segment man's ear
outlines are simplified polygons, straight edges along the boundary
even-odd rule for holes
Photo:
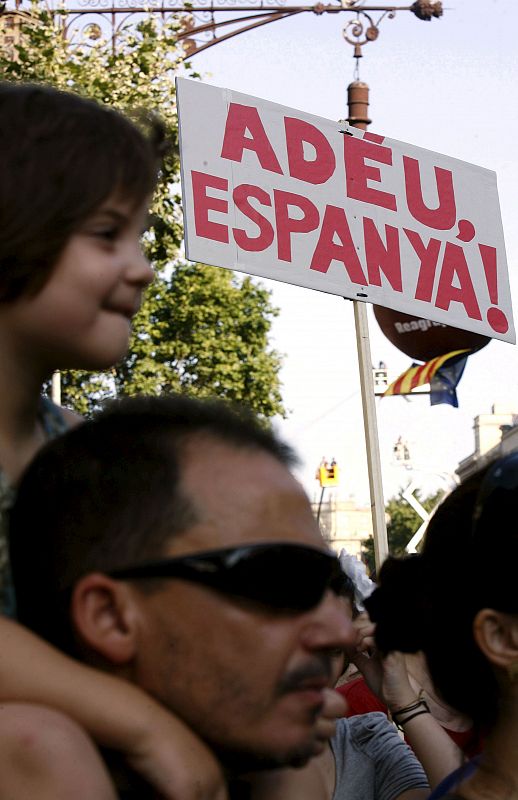
[[[482,609],[477,614],[474,620],[473,628],[475,641],[482,652],[490,662],[495,666],[507,669],[518,660],[518,616],[490,609]]]
[[[127,584],[115,580],[101,573],[91,573],[80,579],[74,589],[71,601],[70,610],[73,626],[82,644],[94,653],[115,665],[128,665],[134,658],[137,648],[138,612],[134,593]]]

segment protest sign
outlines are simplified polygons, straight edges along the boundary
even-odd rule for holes
[[[187,258],[371,303],[513,343],[515,335],[495,172],[418,147],[240,93],[185,79],[177,79],[186,251]]]

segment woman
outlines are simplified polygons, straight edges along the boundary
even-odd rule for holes
[[[408,744],[412,747],[425,768],[431,787],[435,786],[446,775],[462,763],[466,757],[470,758],[481,752],[482,744],[480,732],[467,717],[451,707],[438,697],[435,691],[422,653],[408,654],[392,654],[385,659],[375,652],[373,634],[374,628],[366,616],[366,620],[359,617],[356,623],[360,639],[356,652],[350,654],[351,666],[355,666],[361,675],[342,684],[336,689],[347,701],[346,717],[378,711],[395,716]],[[340,557],[343,570],[354,583],[356,607],[363,611],[365,599],[371,595],[376,585],[367,577],[365,565],[342,549]],[[414,712],[399,713],[403,709],[414,704],[418,698],[425,700],[429,714],[422,713],[425,708],[422,704]],[[443,731],[450,741],[444,738]]]
[[[444,797],[466,800],[518,800],[518,592],[516,586],[516,565],[518,561],[518,529],[515,521],[518,504],[518,452],[497,461],[462,484],[442,503],[430,522],[422,553],[402,560],[388,559],[380,572],[379,587],[365,603],[376,628],[376,642],[381,651],[424,652],[435,687],[446,702],[466,715],[488,733],[481,759],[461,768],[432,794],[433,800]]]

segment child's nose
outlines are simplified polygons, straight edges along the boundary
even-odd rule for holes
[[[154,272],[150,262],[139,247],[137,251],[133,255],[127,273],[127,277],[129,281],[145,286],[149,285],[154,280]]]

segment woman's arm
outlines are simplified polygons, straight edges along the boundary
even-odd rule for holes
[[[463,754],[432,714],[427,712],[424,706],[420,706],[414,711],[423,712],[413,717],[413,712],[403,713],[398,718],[398,712],[414,704],[419,699],[409,681],[403,653],[390,653],[384,659],[375,651],[373,637],[374,627],[364,615],[358,619],[357,628],[358,632],[357,651],[350,656],[363,675],[369,687],[398,719],[404,732],[406,741],[410,744],[425,771],[432,790],[448,775],[462,764],[464,759]]]
[[[455,770],[463,763],[464,757],[462,752],[431,713],[420,713],[412,718],[413,712],[402,714],[400,724],[406,740],[411,746],[426,772],[431,788],[435,788],[445,777]],[[412,699],[407,703],[402,704],[402,700],[386,702],[392,713],[397,715],[398,710],[414,703],[417,699],[414,691]],[[400,659],[404,662],[403,655],[399,653],[391,653],[385,661]],[[390,663],[384,668],[388,671],[393,667]],[[417,710],[424,710],[424,706]],[[404,720],[408,716],[408,721]]]
[[[202,741],[182,722],[137,687],[125,681],[81,664],[66,656],[13,621],[0,616],[0,699],[4,702],[19,702],[43,705],[60,711],[80,724],[99,745],[122,752],[130,766],[140,774],[167,800],[224,800],[227,796],[222,771],[218,762]]]

